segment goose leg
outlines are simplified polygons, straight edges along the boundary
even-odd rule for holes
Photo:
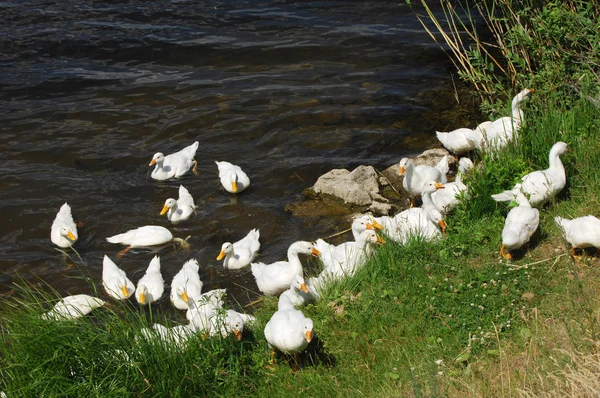
[[[572,246],[570,251],[571,253],[571,254],[575,260],[579,260],[581,256],[576,255],[576,251],[575,253],[576,247],[574,246]]]
[[[127,246],[126,248],[121,251],[117,253],[116,257],[119,259],[121,259],[131,248],[131,246]]]
[[[502,245],[500,254],[501,252],[502,257],[508,260],[512,259],[512,256],[510,252],[505,250],[505,245]]]

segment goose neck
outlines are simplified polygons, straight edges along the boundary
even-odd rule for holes
[[[549,167],[552,168],[558,168],[563,169],[564,167],[561,160],[560,156],[557,150],[553,148],[550,152],[549,159]]]

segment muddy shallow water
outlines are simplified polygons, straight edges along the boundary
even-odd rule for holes
[[[314,240],[348,227],[339,216],[297,217],[283,210],[288,203],[301,200],[303,190],[331,168],[352,168],[364,163],[384,168],[404,157],[436,145],[434,131],[469,121],[473,105],[459,107],[454,99],[449,62],[420,26],[412,11],[404,2],[326,1],[230,1],[225,2],[179,1],[0,1],[0,155],[0,292],[6,293],[18,276],[32,283],[45,282],[62,294],[92,293],[88,277],[99,287],[104,253],[114,259],[121,246],[108,244],[104,238],[144,224],[167,226],[177,237],[190,236],[191,250],[167,248],[160,251],[164,280],[169,283],[184,261],[193,256],[199,260],[206,289],[227,287],[232,301],[243,303],[256,299],[258,293],[249,268],[225,274],[215,259],[224,241],[241,239],[252,227],[260,229],[262,246],[259,261],[270,262],[284,258],[288,246],[297,239]],[[174,152],[197,140],[201,143],[197,155],[199,176],[189,173],[177,181],[158,182],[151,179],[148,163],[155,152]],[[76,247],[83,261],[65,259],[50,243],[50,226],[59,208],[65,201],[71,205],[75,220],[84,222]],[[159,213],[165,200],[176,195],[179,184],[186,186],[200,207],[194,219],[172,227]],[[252,179],[252,187],[236,197],[220,189],[215,160],[226,160],[242,166]],[[135,283],[143,274],[153,254],[146,250],[132,250],[117,262]]]

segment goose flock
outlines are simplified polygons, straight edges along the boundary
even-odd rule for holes
[[[322,292],[329,284],[354,275],[366,262],[376,246],[383,244],[385,240],[375,232],[380,229],[387,239],[402,245],[415,237],[428,241],[442,238],[446,229],[445,218],[469,192],[463,177],[475,166],[468,157],[460,157],[456,181],[448,182],[448,157],[444,156],[435,166],[415,165],[411,159],[403,158],[399,163],[399,174],[404,176],[403,186],[410,199],[411,207],[393,216],[360,215],[351,224],[354,240],[333,246],[320,238],[314,242],[298,241],[289,246],[286,260],[269,264],[254,262],[261,246],[259,229],[253,229],[241,240],[222,244],[217,260],[222,261],[224,270],[236,270],[249,266],[258,288],[265,296],[279,296],[278,308],[264,327],[264,336],[269,346],[284,353],[297,354],[305,349],[313,337],[313,322],[297,308],[308,302],[319,300]],[[200,332],[204,336],[225,336],[232,334],[241,340],[244,325],[255,320],[253,316],[225,309],[226,290],[220,288],[204,293],[197,259],[188,259],[173,278],[170,287],[169,299],[177,310],[185,311],[188,324],[171,327],[156,324],[140,332],[139,338],[164,340],[178,347],[185,347],[188,338]],[[501,257],[512,259],[512,252],[523,247],[537,230],[539,223],[539,207],[557,195],[566,186],[566,173],[560,157],[570,150],[565,142],[557,142],[550,150],[548,169],[529,173],[514,187],[491,197],[498,202],[515,202],[519,205],[508,212],[502,232]],[[482,123],[473,129],[461,128],[448,132],[437,132],[437,136],[444,147],[457,156],[478,150],[493,154],[517,138],[525,117],[520,106],[533,90],[525,89],[513,98],[511,115]],[[161,299],[165,291],[159,255],[154,257],[136,286],[109,256],[103,256],[102,284],[108,296],[116,300],[125,300],[133,296],[140,305],[151,305]],[[156,246],[173,243],[188,247],[187,240],[174,237],[166,227],[147,225],[106,238],[107,242],[126,246],[116,257],[122,257],[131,248]],[[199,143],[195,143],[167,156],[156,152],[149,165],[154,167],[150,177],[157,180],[177,178],[196,168],[197,163],[194,159]],[[600,221],[592,215],[571,220],[556,217],[556,222],[562,230],[574,256],[577,248],[600,247]],[[78,318],[105,304],[101,298],[81,294],[62,298],[43,318],[53,320]],[[51,241],[61,249],[71,248],[79,238],[69,205],[65,203],[58,212],[51,228]],[[195,216],[196,208],[193,197],[184,186],[179,186],[179,198],[167,198],[160,213],[172,223],[182,222]],[[238,194],[250,187],[250,178],[240,167],[227,162],[216,161],[219,179],[224,189],[233,194]],[[301,255],[318,257],[323,265],[321,273],[305,280]],[[414,206],[420,197],[422,204],[419,208]]]

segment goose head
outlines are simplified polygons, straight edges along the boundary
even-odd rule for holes
[[[236,173],[234,172],[233,172],[229,174],[229,181],[231,184],[231,189],[234,193],[238,191],[238,177]]]
[[[121,276],[118,280],[118,287],[120,288],[121,292],[125,298],[129,297],[129,293],[128,291],[126,282],[124,278],[122,277]]]
[[[567,144],[564,142],[558,141],[560,142],[555,143],[550,151],[555,153],[558,155],[562,155],[566,153],[571,151]]]
[[[162,153],[158,152],[159,153],[155,153],[152,159],[149,164],[149,166],[152,166],[156,164],[161,165],[164,161],[164,156]]]
[[[60,234],[64,237],[71,241],[76,241],[77,239],[73,233],[67,228],[65,227],[61,227],[60,230]]]
[[[413,164],[412,163],[409,158],[402,158],[400,162],[399,163],[399,175],[403,176],[404,174],[405,176],[406,171],[411,168]]]
[[[242,335],[244,327],[244,320],[239,314],[232,310],[228,310],[224,322],[224,326],[227,333],[232,332],[239,342],[242,338]]]
[[[309,293],[307,286],[306,286],[304,278],[300,275],[295,274],[293,279],[290,285],[290,289],[294,290],[300,290],[305,293]]]
[[[181,298],[184,302],[188,304],[192,301],[188,295],[187,294],[186,288],[182,285],[180,285],[176,288],[176,292],[177,296]]]
[[[165,214],[169,209],[175,209],[177,206],[177,202],[175,199],[171,198],[170,198],[166,200],[160,214],[161,215]]]
[[[304,241],[299,241],[294,243],[289,247],[288,252],[288,258],[290,254],[303,254],[312,255],[313,257],[317,257],[321,255],[320,251],[316,249],[312,243]]]
[[[217,258],[215,259],[219,260],[222,260],[225,256],[229,254],[233,254],[233,244],[229,242],[224,242],[226,243],[223,243],[221,250]]]
[[[146,286],[142,284],[143,285],[138,285],[138,291],[139,293],[137,298],[139,303],[141,304],[145,304],[147,302],[146,301],[148,290]]]
[[[313,335],[313,322],[312,320],[307,318],[303,328],[304,330],[304,334],[305,340],[309,343],[311,342]]]
[[[428,181],[423,185],[423,189],[422,193],[429,193],[434,192],[439,189],[444,189],[444,185],[438,182],[434,181]]]

